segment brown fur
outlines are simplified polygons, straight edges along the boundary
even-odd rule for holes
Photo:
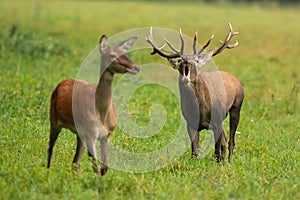
[[[240,111],[244,97],[244,91],[240,81],[231,74],[227,72],[219,71],[214,72],[207,72],[198,74],[192,78],[189,84],[182,82],[182,79],[179,79],[182,111],[188,125],[187,129],[192,143],[192,154],[197,157],[199,153],[198,145],[199,141],[199,134],[198,132],[204,129],[209,129],[214,131],[216,145],[215,146],[215,155],[218,161],[223,161],[226,153],[226,137],[222,125],[223,121],[229,112],[230,120],[230,127],[229,154],[228,158],[230,163],[231,160],[235,143],[234,140],[235,133],[239,122],[240,115]],[[191,116],[191,112],[198,112],[193,114]],[[194,94],[194,97],[188,97]],[[199,121],[195,121],[194,119],[199,119]]]
[[[166,38],[165,42],[174,53],[170,54],[163,51],[155,42],[152,35],[152,27],[150,30],[150,35],[145,39],[153,48],[152,55],[157,54],[167,59],[173,68],[178,70],[180,74],[179,81],[179,86],[181,101],[181,107],[182,113],[187,122],[187,129],[192,145],[192,155],[199,156],[198,142],[199,144],[199,131],[206,129],[210,129],[214,131],[215,147],[215,156],[218,161],[224,161],[226,150],[226,137],[222,125],[223,121],[229,112],[230,118],[229,163],[231,160],[235,143],[234,139],[236,130],[239,123],[240,113],[241,108],[244,97],[244,91],[242,86],[238,79],[231,74],[227,72],[216,71],[212,72],[200,72],[200,68],[215,56],[219,54],[225,49],[232,49],[239,45],[237,41],[233,44],[228,44],[232,37],[239,33],[234,31],[229,22],[229,32],[223,41],[221,41],[221,46],[216,50],[212,50],[206,53],[204,51],[209,45],[213,38],[213,35],[199,51],[196,50],[197,32],[195,35],[193,43],[193,55],[184,55],[184,38],[180,29],[180,35],[181,47],[179,52]]]
[[[104,175],[108,168],[107,156],[109,149],[109,137],[116,125],[116,117],[112,100],[112,86],[114,78],[114,73],[130,73],[135,74],[139,72],[140,68],[124,54],[133,44],[137,38],[133,37],[126,40],[115,46],[111,47],[107,45],[108,42],[106,36],[102,36],[99,44],[99,48],[101,53],[101,76],[97,85],[92,85],[82,81],[70,79],[62,81],[53,92],[51,97],[50,116],[50,138],[48,152],[48,168],[50,167],[53,149],[58,136],[62,128],[68,129],[77,135],[77,144],[76,153],[73,161],[77,166],[78,170],[80,166],[80,158],[86,146],[88,150],[88,154],[93,158],[93,168],[95,172],[100,175]],[[100,139],[102,167],[99,172],[97,161],[96,143]],[[116,55],[114,58],[110,55]]]

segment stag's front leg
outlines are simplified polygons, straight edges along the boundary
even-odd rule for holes
[[[108,136],[104,136],[106,137],[101,138],[100,143],[101,141],[101,156],[102,160],[101,175],[104,176],[108,169],[108,155],[110,144]]]
[[[192,156],[198,157],[199,153],[199,147],[198,149],[199,141],[199,134],[198,130],[195,129],[188,125],[187,124],[187,128],[191,143],[192,151]]]

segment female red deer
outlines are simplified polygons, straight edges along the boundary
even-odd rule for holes
[[[136,74],[140,71],[140,67],[128,58],[129,57],[125,54],[137,39],[137,37],[133,37],[121,42],[114,46],[108,46],[108,38],[104,35],[100,38],[99,47],[101,55],[101,67],[100,65],[101,76],[97,85],[92,85],[85,82],[71,79],[62,81],[53,92],[51,97],[50,120],[50,137],[48,153],[48,167],[49,169],[54,145],[62,128],[66,128],[77,134],[77,147],[75,156],[73,161],[77,166],[78,170],[80,166],[80,158],[86,145],[89,154],[93,159],[93,168],[94,172],[100,175],[104,175],[108,168],[107,157],[109,149],[109,137],[116,125],[116,117],[112,100],[112,86],[115,73],[125,73]],[[102,167],[99,172],[96,151],[96,140],[100,140],[101,146]]]

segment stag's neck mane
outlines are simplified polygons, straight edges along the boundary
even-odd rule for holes
[[[202,96],[206,96],[202,93],[206,93],[208,89],[207,86],[205,79],[205,75],[203,74],[197,74],[197,76],[195,76],[191,79],[189,83],[185,83],[182,79],[182,75],[179,75],[179,85],[180,91],[183,95],[183,92],[185,95],[189,94],[191,94],[187,96],[188,99],[188,96],[196,96],[198,100],[200,100]]]

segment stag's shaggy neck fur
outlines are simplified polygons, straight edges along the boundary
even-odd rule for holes
[[[181,47],[179,52],[165,37],[164,39],[167,45],[173,52],[171,55],[165,52],[155,42],[152,35],[152,27],[150,30],[150,35],[145,39],[153,48],[152,55],[157,54],[167,59],[174,69],[178,69],[180,74],[179,81],[179,85],[181,100],[181,106],[182,112],[187,122],[187,128],[192,145],[192,155],[199,156],[198,142],[199,144],[199,132],[203,129],[212,129],[214,133],[215,145],[215,156],[218,161],[224,161],[226,146],[226,138],[222,126],[223,121],[229,111],[230,115],[230,130],[229,153],[229,161],[230,163],[235,143],[234,142],[235,133],[239,122],[241,108],[244,96],[243,88],[237,78],[226,72],[209,72],[201,73],[197,70],[208,62],[214,56],[218,55],[225,49],[231,49],[239,45],[237,41],[233,44],[229,44],[232,37],[238,34],[238,32],[234,32],[229,22],[229,32],[223,41],[221,41],[221,45],[218,49],[205,52],[204,51],[209,45],[213,38],[213,35],[198,52],[196,48],[197,34],[196,32],[193,43],[193,55],[184,55],[184,39],[181,30],[179,31],[180,35]]]

